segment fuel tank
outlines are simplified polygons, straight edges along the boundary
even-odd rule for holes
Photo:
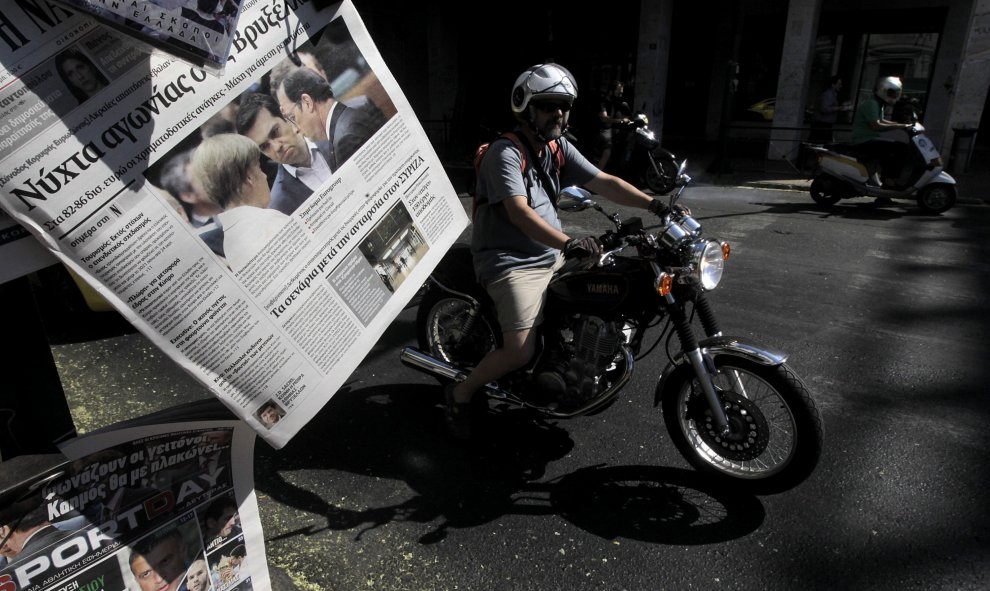
[[[640,261],[618,258],[611,264],[604,268],[592,266],[590,261],[567,262],[548,287],[548,307],[567,313],[576,312],[591,313],[602,318],[620,313],[629,314],[645,306],[656,305],[658,297],[653,286],[652,273]]]

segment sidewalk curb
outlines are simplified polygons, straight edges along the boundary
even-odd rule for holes
[[[778,181],[770,180],[740,181],[724,183],[713,183],[714,185],[731,186],[743,188],[747,188],[809,192],[811,183],[810,179],[792,179]],[[965,195],[957,195],[957,203],[973,205],[990,205],[990,195],[986,198],[981,198]]]

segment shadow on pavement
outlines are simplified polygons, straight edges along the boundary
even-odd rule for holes
[[[434,526],[419,538],[421,545],[442,541],[450,530],[481,525],[505,515],[558,515],[593,534],[609,539],[618,537],[668,544],[706,544],[740,537],[757,529],[765,518],[762,504],[753,496],[719,487],[692,471],[647,466],[587,467],[551,481],[540,481],[549,463],[565,456],[574,445],[566,430],[525,410],[500,410],[488,413],[470,445],[451,441],[444,432],[439,386],[398,385],[337,392],[331,402],[282,451],[260,446],[256,454],[256,488],[279,503],[327,518],[324,524],[296,528],[274,535],[269,542],[315,535],[326,530],[354,530],[356,540],[368,531],[393,522],[417,522]],[[335,506],[334,481],[351,489],[348,479],[365,478],[401,480],[400,493],[388,482],[362,493],[362,511]],[[405,499],[400,503],[388,502],[398,495]]]
[[[912,208],[907,202],[899,201],[883,205],[875,204],[872,199],[859,199],[852,201],[845,201],[829,206],[801,202],[791,203],[770,203],[754,202],[755,205],[767,206],[767,209],[759,213],[787,214],[800,213],[813,213],[818,214],[823,218],[837,217],[846,219],[869,220],[883,220],[907,217],[938,217],[922,214],[916,207]]]
[[[848,201],[829,206],[819,205],[813,202],[792,202],[788,203],[752,201],[753,205],[762,206],[766,209],[744,213],[728,213],[723,215],[695,216],[702,221],[712,219],[762,215],[767,213],[778,214],[813,214],[823,218],[838,218],[860,220],[871,220],[878,221],[910,217],[925,218],[934,220],[947,219],[941,216],[925,214],[905,201],[895,201],[891,204],[881,205],[876,204],[871,200],[862,199],[854,201]]]

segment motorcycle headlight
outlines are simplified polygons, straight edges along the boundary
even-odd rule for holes
[[[709,291],[715,288],[720,281],[723,273],[725,256],[722,244],[715,241],[702,241],[694,244],[692,248],[693,253],[693,277],[704,290]]]

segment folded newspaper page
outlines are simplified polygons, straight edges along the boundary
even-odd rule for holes
[[[97,24],[76,22],[55,41],[34,45],[49,52],[31,68],[22,68],[15,52],[3,57],[7,84],[0,91],[0,147],[0,205],[64,263],[88,281],[129,320],[276,448],[283,446],[331,398],[418,289],[469,221],[413,110],[380,55],[351,2],[321,8],[245,3],[222,81],[182,61],[135,51],[128,37]],[[82,52],[109,83],[87,97],[76,98],[57,64],[59,54]]]
[[[93,0],[55,0],[73,11],[88,14],[156,48],[180,57],[215,74],[221,75],[229,55],[241,9],[241,0]]]
[[[0,587],[5,591],[91,590],[96,591],[197,591],[258,590],[270,588],[263,534],[253,484],[254,431],[228,413],[222,418],[199,402],[185,407],[186,416],[158,414],[70,441],[62,449],[66,461],[37,464],[41,469],[26,472],[22,481],[0,492]],[[5,472],[17,471],[22,457],[4,463]]]

